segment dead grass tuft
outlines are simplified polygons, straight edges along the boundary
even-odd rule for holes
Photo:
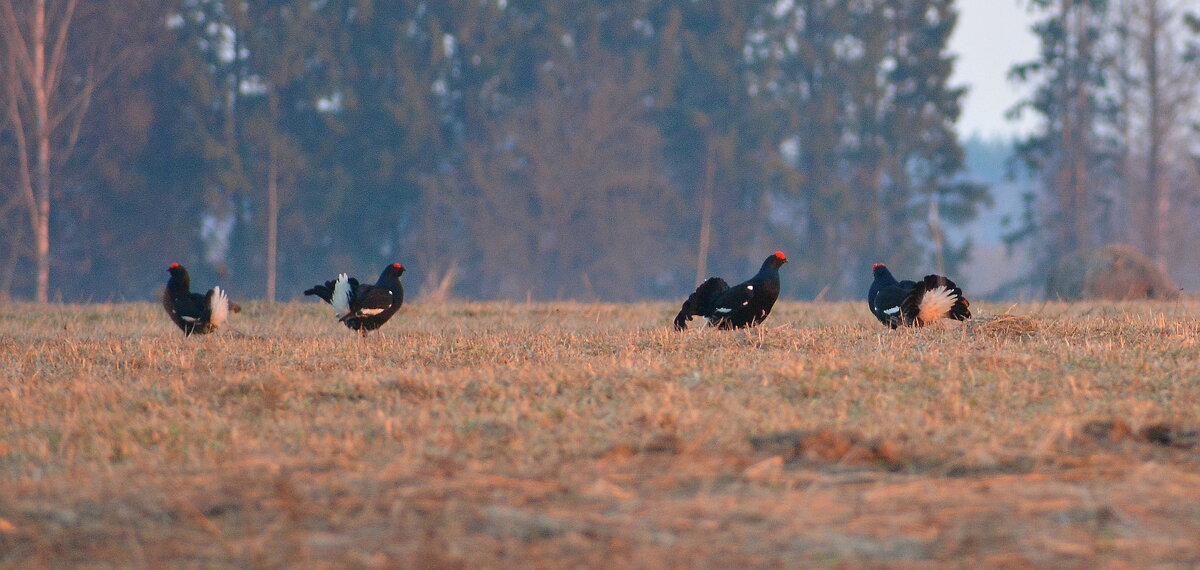
[[[879,466],[894,470],[900,469],[904,464],[900,444],[881,438],[867,439],[855,432],[824,429],[790,431],[750,438],[750,443],[756,450],[780,453],[790,462],[804,464],[829,464],[847,466]]]
[[[1080,430],[1082,437],[1096,442],[1113,444],[1125,441],[1154,444],[1163,447],[1181,449],[1191,449],[1200,445],[1200,429],[1194,425],[1183,425],[1167,422],[1156,422],[1147,424],[1135,432],[1124,420],[1097,420],[1086,422]]]
[[[1128,424],[1121,420],[1095,420],[1087,422],[1083,425],[1081,431],[1083,435],[1094,440],[1115,443],[1123,440],[1131,436],[1133,432]]]
[[[995,338],[1025,338],[1035,336],[1039,328],[1036,319],[1027,316],[1003,314],[1005,315],[976,317],[967,322],[967,330],[972,334]]]
[[[1182,426],[1165,423],[1156,423],[1144,427],[1139,431],[1139,435],[1148,442],[1167,447],[1186,449],[1196,448],[1200,443],[1200,429],[1194,426]]]

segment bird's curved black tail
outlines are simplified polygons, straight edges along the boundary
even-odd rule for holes
[[[326,281],[324,285],[317,285],[303,292],[305,296],[314,295],[322,299],[327,303],[332,303],[332,297],[335,285],[335,281]]]
[[[968,300],[964,297],[961,289],[951,280],[941,275],[931,274],[916,284],[901,303],[901,312],[905,322],[921,327],[940,318],[947,318],[961,321],[971,318]]]
[[[686,330],[688,321],[694,316],[700,316],[707,317],[713,313],[715,300],[730,287],[722,278],[712,277],[703,282],[688,298],[683,304],[681,309],[674,320],[674,329],[678,331]]]

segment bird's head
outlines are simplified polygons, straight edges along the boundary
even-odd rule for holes
[[[872,265],[873,275],[877,278],[886,278],[891,276],[891,272],[884,263],[875,263]]]
[[[399,263],[392,263],[384,267],[376,283],[379,286],[390,287],[399,282],[400,279],[405,270],[404,266]]]
[[[178,263],[173,263],[167,268],[170,275],[167,285],[168,289],[176,293],[186,292],[190,287],[190,279],[187,271],[183,266]]]
[[[777,269],[789,261],[786,256],[782,251],[777,251],[766,259],[763,264],[763,268],[772,268]]]

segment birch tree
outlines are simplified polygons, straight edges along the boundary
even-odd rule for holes
[[[6,113],[12,135],[16,142],[18,183],[15,189],[27,213],[33,239],[33,250],[36,260],[36,302],[45,303],[49,301],[51,253],[50,226],[54,167],[62,163],[71,152],[78,135],[79,124],[86,112],[98,79],[95,68],[85,69],[76,81],[64,81],[68,44],[78,0],[51,3],[46,0],[35,0],[31,3],[3,0],[0,5],[0,36],[5,54],[2,80],[6,98]]]

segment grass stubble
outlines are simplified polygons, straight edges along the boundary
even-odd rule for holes
[[[412,304],[380,331],[361,341],[316,304],[250,305],[221,334],[185,340],[154,304],[0,307],[0,567],[498,567],[1057,566],[1200,565],[1200,303],[977,305],[975,323],[889,332],[859,304],[782,303],[764,326],[750,331],[668,330],[674,304]]]

